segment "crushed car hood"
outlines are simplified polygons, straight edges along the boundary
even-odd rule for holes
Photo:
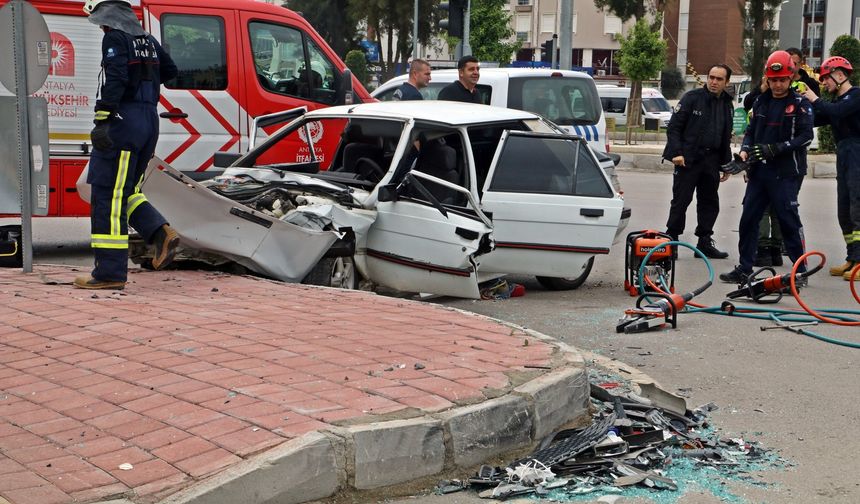
[[[149,200],[180,234],[182,246],[223,256],[257,273],[287,282],[300,282],[337,240],[344,238],[350,228],[358,241],[362,241],[376,217],[376,211],[362,209],[350,189],[340,185],[295,174],[283,174],[269,170],[251,169],[235,169],[204,183],[195,182],[157,157],[150,162],[141,189]]]

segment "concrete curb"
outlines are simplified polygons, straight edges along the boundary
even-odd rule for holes
[[[546,335],[503,321],[453,308],[448,308],[460,313],[489,320],[526,333],[530,336],[551,343],[559,349],[558,367],[518,386],[502,396],[479,403],[406,420],[395,420],[314,432],[284,443],[161,500],[160,504],[297,504],[331,497],[338,493],[371,490],[405,484],[451,470],[468,469],[491,458],[531,447],[542,438],[560,428],[589,416],[589,390],[586,362],[579,350]],[[101,502],[101,504],[132,504],[129,500]]]

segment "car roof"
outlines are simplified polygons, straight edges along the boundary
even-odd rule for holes
[[[450,101],[426,100],[416,100],[412,101],[392,101],[340,106],[321,109],[308,113],[307,117],[348,116],[375,117],[382,119],[412,119],[444,123],[455,126],[499,121],[533,119],[540,118],[535,114],[520,110],[484,105]]]
[[[489,84],[511,78],[532,77],[551,77],[560,75],[565,78],[577,78],[593,80],[589,74],[582,72],[567,70],[558,70],[542,68],[481,68],[478,84]],[[431,82],[444,83],[453,82],[458,79],[458,69],[434,69],[431,74]],[[397,85],[407,80],[408,74],[396,76],[382,84],[370,94],[374,95],[383,90],[388,89],[393,85]]]

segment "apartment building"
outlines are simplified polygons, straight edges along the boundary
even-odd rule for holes
[[[623,22],[617,17],[595,7],[593,0],[573,0],[572,41],[572,66],[593,69],[594,75],[618,75],[619,71],[615,56],[620,47],[618,36],[626,33],[634,21]],[[561,4],[560,0],[510,0],[511,21],[518,40],[522,41],[522,48],[514,59],[521,62],[541,61],[541,46],[559,32]]]
[[[807,57],[807,64],[814,67],[819,65],[822,60],[829,56],[828,51],[837,37],[847,34],[860,38],[860,0],[788,0],[782,4],[779,25],[779,33],[780,47],[799,47]]]

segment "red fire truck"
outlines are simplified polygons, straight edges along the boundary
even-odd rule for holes
[[[240,153],[248,149],[254,117],[304,106],[310,110],[344,103],[351,87],[353,102],[373,101],[362,85],[346,71],[346,66],[308,22],[298,14],[282,7],[251,0],[132,0],[144,27],[160,41],[178,66],[179,76],[163,85],[159,111],[162,121],[156,155],[183,171],[204,179],[212,174],[214,152]],[[82,9],[84,2],[69,0],[36,0],[31,2],[44,16],[51,34],[52,56],[50,72],[44,87],[36,93],[48,101],[50,149],[50,177],[49,216],[89,216],[89,206],[77,194],[76,182],[89,157],[94,102],[99,81],[102,31],[88,21]],[[322,166],[339,141],[340,131],[319,131],[320,138],[314,144]],[[0,93],[10,93],[0,86]],[[0,0],[0,7],[9,1]]]

